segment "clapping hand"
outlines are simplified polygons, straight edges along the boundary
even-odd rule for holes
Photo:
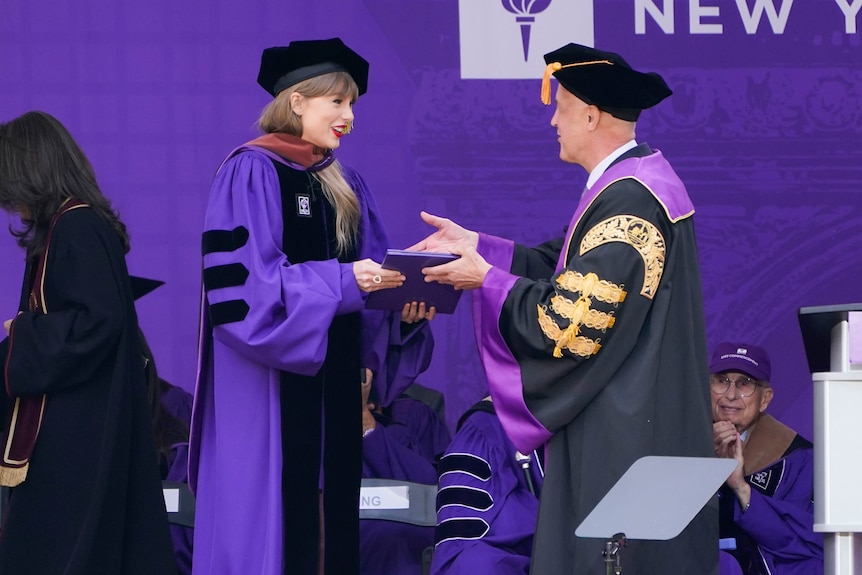
[[[715,455],[719,457],[736,459],[737,465],[726,481],[727,485],[734,490],[744,510],[750,500],[750,489],[744,477],[744,471],[743,442],[736,428],[732,423],[725,421],[718,421],[713,424],[713,439]]]

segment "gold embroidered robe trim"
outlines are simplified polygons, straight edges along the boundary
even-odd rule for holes
[[[595,310],[589,308],[589,302],[586,302],[586,309],[584,309],[584,301],[580,299],[576,302],[573,301],[560,295],[556,295],[551,298],[551,309],[558,315],[570,320],[574,323],[581,324],[594,329],[604,332],[609,328],[613,327],[616,318],[611,314]]]
[[[547,314],[545,306],[538,305],[538,322],[544,334],[556,344],[552,355],[556,358],[562,358],[562,348],[576,355],[584,357],[588,357],[597,353],[601,346],[598,340],[594,340],[578,335],[579,325],[572,323],[569,327],[564,330]]]
[[[644,263],[644,280],[640,294],[650,299],[655,296],[664,268],[666,246],[663,236],[655,225],[648,221],[632,215],[619,215],[604,220],[589,230],[582,239],[579,252],[582,255],[599,246],[611,242],[623,242],[635,248],[641,256]]]
[[[562,350],[566,349],[575,354],[587,357],[597,352],[600,347],[597,341],[579,335],[581,325],[603,331],[614,326],[615,320],[614,315],[591,309],[592,298],[615,305],[624,300],[626,293],[622,288],[604,280],[600,280],[596,274],[591,272],[583,275],[570,269],[557,277],[556,283],[565,291],[581,294],[579,298],[575,301],[558,294],[551,298],[551,309],[558,315],[570,321],[564,330],[548,315],[546,306],[538,306],[538,322],[545,335],[556,344],[552,355],[557,358],[562,357]]]
[[[560,288],[573,293],[580,293],[584,295],[594,297],[602,302],[616,305],[624,300],[627,292],[623,288],[605,280],[600,280],[596,274],[592,272],[587,273],[585,276],[578,272],[568,270],[557,277],[556,282]]]

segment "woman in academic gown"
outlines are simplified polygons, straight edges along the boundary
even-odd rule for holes
[[[413,303],[400,313],[364,308],[369,292],[401,286],[404,276],[380,266],[390,244],[373,196],[358,172],[337,160],[334,153],[354,122],[353,103],[367,88],[368,63],[339,39],[297,41],[263,50],[258,82],[273,98],[257,120],[263,134],[231,152],[216,172],[208,200],[202,240],[203,286],[199,358],[190,440],[189,483],[196,497],[193,573],[207,575],[357,574],[359,563],[359,493],[362,449],[359,411],[361,373],[370,368],[381,396],[396,397],[429,365],[433,340],[428,322],[437,310]]]
[[[129,245],[126,229],[100,191],[90,163],[62,124],[44,112],[29,112],[0,126],[0,208],[21,217],[21,226],[12,232],[27,255],[20,310],[4,322],[6,337],[0,344],[0,409],[4,411],[0,484],[12,488],[0,535],[0,573],[22,575],[175,574],[170,537],[148,409],[138,325],[125,258]]]

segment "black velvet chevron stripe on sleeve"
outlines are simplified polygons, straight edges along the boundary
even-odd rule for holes
[[[203,233],[202,238],[202,255],[218,252],[232,252],[244,246],[247,242],[249,237],[249,230],[243,226],[239,226],[231,230],[210,230]]]
[[[452,453],[444,456],[439,463],[438,470],[441,476],[446,473],[455,472],[465,473],[473,476],[483,481],[487,481],[491,476],[491,469],[488,462],[472,454],[460,453]]]
[[[244,285],[249,275],[249,270],[241,263],[228,264],[215,266],[204,269],[203,276],[204,287],[207,292],[217,289],[229,287],[235,287]]]
[[[241,321],[246,317],[250,308],[244,300],[231,300],[210,305],[208,309],[211,323],[214,326],[229,323]]]
[[[437,495],[436,504],[438,512],[444,507],[448,505],[456,505],[480,511],[486,511],[493,506],[493,500],[488,491],[467,487],[446,487],[439,490]]]
[[[435,535],[438,544],[446,540],[461,539],[480,539],[486,535],[489,530],[489,524],[480,518],[460,518],[458,519],[450,519],[442,521],[436,528]]]

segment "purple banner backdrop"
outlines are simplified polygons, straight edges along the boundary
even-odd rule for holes
[[[563,232],[586,177],[581,168],[561,163],[550,119],[553,110],[539,103],[539,80],[461,80],[460,48],[478,40],[460,29],[457,0],[225,1],[6,0],[0,6],[0,121],[35,108],[52,113],[68,126],[94,163],[101,185],[131,229],[133,247],[128,260],[132,273],[164,280],[166,285],[138,302],[141,322],[155,352],[160,373],[190,390],[193,385],[197,334],[202,216],[212,174],[228,150],[256,135],[252,124],[268,97],[255,83],[261,49],[293,40],[340,36],[372,63],[369,91],[356,105],[357,127],[338,152],[343,161],[359,169],[377,196],[396,247],[406,247],[429,232],[417,216],[421,208],[473,227],[530,244]],[[661,72],[675,91],[674,97],[644,115],[638,127],[639,138],[662,150],[677,168],[695,201],[710,346],[726,338],[752,340],[771,351],[776,395],[771,412],[811,437],[811,384],[797,319],[798,307],[860,302],[862,142],[862,63],[857,13],[846,0],[802,2],[787,0],[690,1],[606,0],[593,3],[595,45],[624,54],[634,67]],[[421,382],[445,392],[449,423],[486,391],[477,358],[466,296],[455,315],[434,320],[437,343],[434,365]],[[0,315],[14,316],[22,267],[20,252],[9,235],[0,240]],[[539,43],[541,14],[537,14],[531,42]],[[504,10],[501,2],[489,2],[486,10]],[[512,42],[523,43],[513,21]]]

